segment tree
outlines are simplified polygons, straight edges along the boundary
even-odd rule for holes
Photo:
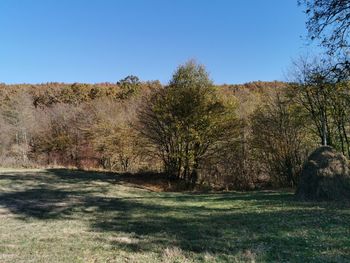
[[[333,131],[331,122],[330,109],[331,101],[332,97],[330,96],[333,91],[333,86],[327,77],[327,70],[322,63],[316,60],[310,61],[302,57],[300,60],[294,63],[294,83],[291,84],[290,95],[294,100],[297,103],[303,107],[308,113],[316,128],[316,132],[320,138],[320,143],[323,145],[332,145]]]
[[[117,83],[119,85],[121,90],[117,95],[118,98],[124,100],[122,99],[127,99],[131,97],[133,95],[139,92],[141,85],[141,83],[138,77],[131,75],[130,75],[121,80]]]
[[[288,98],[282,93],[279,92],[271,98],[256,110],[252,117],[252,142],[253,146],[257,151],[260,162],[263,166],[267,175],[271,177],[274,184],[280,186],[288,186],[293,187],[297,185],[299,175],[308,152],[310,145],[305,127],[305,120],[298,110]]]
[[[140,131],[143,136],[154,146],[158,155],[162,160],[164,164],[165,170],[169,178],[182,179],[190,183],[195,184],[198,179],[198,171],[200,168],[201,162],[206,154],[223,140],[232,129],[234,117],[234,106],[231,100],[226,101],[219,96],[203,66],[191,61],[177,68],[167,88],[157,90],[145,99],[143,107],[139,113]]]
[[[227,188],[225,190],[233,189],[246,190],[255,188],[258,180],[260,161],[256,161],[253,153],[254,149],[251,143],[252,130],[251,123],[251,116],[258,105],[262,104],[261,96],[248,88],[241,86],[240,87],[236,87],[233,94],[228,92],[224,93],[228,98],[232,97],[236,102],[237,105],[235,114],[237,118],[234,129],[226,140],[219,145],[217,150],[213,153],[211,152],[205,162],[205,167],[207,176],[206,181],[213,182],[215,186]],[[221,86],[221,92],[223,92]]]
[[[37,127],[32,142],[32,152],[38,155],[43,154],[47,154],[47,164],[57,163],[67,165],[74,165],[79,168],[82,151],[80,149],[85,141],[84,139],[84,135],[81,128],[83,122],[84,122],[88,119],[84,114],[88,115],[86,111],[82,106],[78,106],[62,103],[48,109],[40,109],[37,111],[36,118]]]
[[[350,0],[298,0],[299,5],[305,5],[305,12],[308,17],[306,24],[310,39],[313,40],[318,39],[327,50],[328,55],[332,58],[334,62],[332,66],[331,71],[340,81],[349,80],[350,76],[349,44],[350,14]]]
[[[333,75],[329,65],[321,61],[314,60],[312,61],[302,58],[295,64],[294,81],[290,86],[289,94],[293,101],[304,109],[308,114],[310,122],[314,124],[309,126],[314,128],[313,131],[317,134],[320,139],[320,144],[331,146],[349,156],[350,152],[350,142],[348,133],[349,127],[349,122],[348,117],[349,111],[347,106],[350,100],[350,89],[349,82],[345,81],[340,81]]]
[[[122,103],[104,99],[94,103],[94,122],[88,130],[89,138],[91,141],[96,152],[100,153],[100,158],[102,165],[105,169],[116,170],[126,172],[132,171],[135,166],[134,162],[139,161],[139,155],[137,151],[138,141],[137,135],[135,130],[132,126],[135,118],[134,109],[129,103]],[[131,104],[137,104],[135,101]]]
[[[308,20],[306,25],[311,39],[320,39],[322,44],[329,49],[329,51],[333,53],[337,50],[350,47],[348,42],[350,25],[350,0],[298,0],[299,4],[304,4],[306,8],[305,12],[308,16]]]
[[[24,164],[28,163],[28,155],[30,150],[30,146],[32,131],[35,126],[33,122],[34,114],[34,107],[32,103],[30,94],[24,91],[13,94],[11,94],[10,91],[6,94],[3,94],[0,110],[1,119],[3,119],[4,128],[8,134],[4,134],[0,137],[6,137],[12,141],[11,149],[7,149],[9,154],[20,163]]]

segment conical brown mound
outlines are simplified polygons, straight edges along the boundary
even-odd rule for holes
[[[350,199],[350,180],[348,162],[345,156],[337,152],[332,148],[328,146],[322,146],[314,151],[309,157],[302,171],[296,195],[299,200],[337,200]]]

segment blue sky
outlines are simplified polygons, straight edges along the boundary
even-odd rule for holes
[[[168,81],[177,66],[192,58],[206,65],[215,83],[240,83],[257,80],[284,80],[284,73],[293,59],[305,50],[306,46],[305,16],[295,0],[0,0],[0,82],[12,83],[73,82],[83,82],[92,83],[109,81],[114,82],[130,74],[136,75],[143,80],[159,80],[164,83]]]

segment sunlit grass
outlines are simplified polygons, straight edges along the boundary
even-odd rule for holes
[[[264,192],[203,194],[173,193],[155,193],[125,184],[118,175],[110,174],[62,170],[10,171],[0,172],[0,262],[244,262],[350,262],[350,205],[345,203],[302,203],[294,201],[293,194],[289,192]]]

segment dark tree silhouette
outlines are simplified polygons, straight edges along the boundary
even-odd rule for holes
[[[308,20],[306,24],[309,35],[311,39],[320,39],[322,44],[328,49],[331,54],[342,49],[350,47],[348,42],[350,25],[350,0],[299,0],[298,3],[305,6],[305,12],[308,16]]]

